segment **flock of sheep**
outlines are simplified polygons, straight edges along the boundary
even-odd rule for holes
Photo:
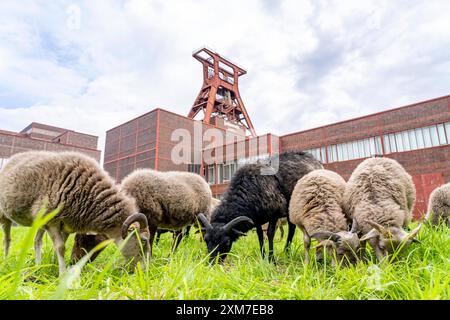
[[[246,164],[236,171],[225,194],[220,202],[213,198],[209,186],[201,176],[186,172],[159,172],[149,169],[138,169],[125,178],[119,185],[90,157],[74,152],[58,152],[30,151],[13,156],[0,173],[0,222],[3,228],[4,253],[7,258],[11,239],[12,222],[30,227],[44,205],[48,213],[58,208],[58,213],[37,234],[35,240],[36,263],[40,263],[42,238],[45,232],[50,236],[58,259],[60,275],[65,271],[65,243],[69,234],[77,233],[71,258],[74,262],[105,239],[113,239],[127,260],[146,262],[152,253],[152,246],[158,230],[166,229],[174,231],[173,251],[177,247],[183,235],[182,228],[200,225],[211,260],[223,261],[235,241],[256,227],[261,253],[265,257],[263,224],[268,223],[267,236],[269,243],[268,259],[273,260],[273,242],[278,220],[287,217],[289,227],[285,250],[289,250],[297,225],[303,233],[306,263],[308,264],[311,239],[317,239],[316,252],[317,259],[322,259],[325,251],[332,257],[333,265],[354,263],[363,258],[367,241],[372,246],[378,259],[382,259],[394,251],[407,248],[411,242],[415,241],[422,224],[408,233],[405,229],[409,224],[415,200],[415,188],[410,176],[396,160],[379,157],[366,159],[355,169],[348,182],[336,173],[322,168],[322,164],[309,154],[302,152],[286,152],[279,155],[279,169],[276,171],[266,164]],[[450,226],[450,183],[435,190],[431,195],[427,219],[435,226],[443,220]]]

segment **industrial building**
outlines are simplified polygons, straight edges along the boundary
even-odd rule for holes
[[[158,108],[107,131],[105,150],[104,168],[118,181],[137,168],[151,168],[164,171],[177,170],[196,172],[205,176],[211,187],[214,196],[219,197],[224,193],[234,172],[241,163],[267,158],[274,153],[290,150],[304,150],[311,153],[324,164],[326,168],[337,172],[347,179],[358,164],[367,157],[381,155],[398,160],[413,177],[417,192],[417,198],[414,215],[418,218],[426,209],[429,195],[435,187],[450,181],[450,95],[320,127],[280,136],[270,133],[257,136],[239,93],[238,80],[246,71],[209,49],[203,48],[193,53],[194,58],[202,63],[204,80],[200,92],[186,117]],[[176,131],[181,129],[194,138],[187,142],[191,148],[182,163],[174,161],[173,152],[178,144]],[[206,139],[201,135],[209,129],[214,129],[213,134]],[[201,119],[194,119],[203,113]]]
[[[71,130],[33,122],[21,131],[17,133],[15,132],[0,130],[0,168],[6,164],[9,157],[17,153],[32,150],[63,151],[76,151],[84,153],[94,158],[100,163],[101,151],[97,149],[98,141],[98,137],[91,135],[78,132]]]

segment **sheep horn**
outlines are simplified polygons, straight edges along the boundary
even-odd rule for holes
[[[353,218],[352,223],[352,227],[350,232],[353,233],[357,233],[358,228],[358,224],[356,218]]]
[[[206,229],[206,231],[212,230],[213,228],[211,224],[203,213],[199,213],[197,216],[197,218],[201,221],[203,225]]]
[[[370,230],[367,234],[366,234],[360,238],[360,241],[366,241],[372,238],[378,237],[380,233],[375,229]]]
[[[389,234],[388,230],[386,228],[379,224],[375,222],[370,220],[366,220],[367,223],[369,224],[379,232],[385,236],[388,236]]]
[[[144,214],[140,213],[136,213],[131,215],[124,221],[124,222],[121,229],[122,237],[124,239],[125,239],[128,233],[129,228],[134,222],[138,222],[139,224],[140,229],[143,229],[148,227],[148,222],[147,218]]]
[[[330,239],[333,241],[338,241],[341,237],[337,233],[329,232],[319,232],[312,234],[311,237],[312,238],[323,240],[324,239]]]
[[[228,232],[238,224],[242,222],[247,222],[252,224],[253,226],[254,224],[253,220],[248,217],[244,216],[241,216],[234,219],[228,223],[224,226],[221,228],[226,232]]]
[[[411,232],[408,236],[408,238],[412,239],[412,241],[417,242],[421,242],[415,239],[415,238],[418,234],[422,226],[422,223],[420,223],[417,228],[416,228],[412,231]]]

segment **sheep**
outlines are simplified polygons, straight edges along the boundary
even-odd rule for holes
[[[331,253],[333,265],[342,261],[353,263],[357,262],[357,252],[359,248],[359,239],[356,232],[357,222],[353,221],[352,229],[348,232],[347,218],[343,211],[343,200],[346,184],[345,180],[338,174],[332,171],[323,169],[312,171],[300,179],[295,186],[289,206],[289,215],[290,221],[298,226],[303,231],[305,254],[305,264],[309,263],[309,254],[311,238],[322,240],[317,246],[317,256],[320,257],[320,248],[324,247],[328,250],[335,249],[336,255]]]
[[[104,240],[104,235],[92,235],[76,234],[74,245],[72,251],[72,262],[78,261],[85,253],[90,251],[98,244]],[[176,250],[175,249],[176,242],[180,242],[180,237],[187,236],[189,232],[191,225],[189,224],[183,229],[179,228],[178,230],[168,229],[164,229],[158,228],[156,232],[155,239],[156,243],[158,243],[161,234],[167,232],[173,232],[174,241],[173,243],[172,250]],[[202,194],[210,194],[206,190],[210,188],[205,182],[198,179],[199,176],[195,174],[187,174],[179,172],[180,174],[186,177],[188,182],[190,180],[189,177],[193,177],[193,181],[200,185],[203,190]],[[211,213],[220,202],[221,201],[212,197],[211,196],[209,210],[206,210],[205,212],[209,219]],[[99,252],[96,252],[90,259],[92,262],[96,257]],[[150,215],[152,213],[149,211],[144,211]],[[165,215],[170,215],[170,212],[165,212]],[[161,201],[161,204],[164,204],[164,201]],[[168,199],[169,200],[176,201],[173,199]],[[206,209],[202,204],[203,208],[201,209]],[[187,216],[189,217],[189,213]]]
[[[450,228],[450,182],[435,189],[430,195],[428,207],[428,212],[425,218],[425,220],[436,226],[442,221],[446,221],[446,225]]]
[[[310,171],[324,168],[312,155],[302,152],[286,152],[279,155],[279,167],[277,173],[272,167],[260,163],[244,165],[237,170],[231,180],[227,191],[224,195],[221,204],[213,211],[210,222],[202,213],[198,216],[204,227],[204,237],[210,256],[210,263],[218,256],[219,262],[223,262],[226,256],[231,249],[232,243],[251,229],[256,226],[261,255],[265,256],[263,231],[261,226],[269,221],[268,235],[269,245],[269,260],[273,261],[273,240],[277,222],[279,218],[288,216],[288,205],[292,191],[297,180]],[[295,231],[295,225],[289,222],[289,231],[286,243],[285,250],[288,250]],[[277,160],[274,155],[271,159],[272,163]]]
[[[5,174],[9,171],[16,166],[20,166],[21,164],[36,158],[42,155],[48,154],[47,152],[39,151],[30,151],[28,152],[20,153],[15,156],[10,158],[7,165],[0,171],[0,175]],[[4,253],[5,259],[9,253],[9,249],[11,240],[10,231],[12,225],[8,218],[4,217],[0,209],[0,223],[2,227],[4,235],[3,245],[4,249]],[[40,250],[37,250],[36,260],[38,264],[40,261]],[[42,236],[37,236],[37,239],[42,238]],[[37,243],[37,241],[34,242]]]
[[[138,207],[147,217],[149,223],[150,239],[150,251],[151,249],[154,237],[158,228],[178,230],[196,223],[198,213],[210,211],[212,195],[210,187],[204,179],[199,175],[194,173],[177,171],[162,172],[149,169],[139,169],[126,176],[120,185],[124,192],[135,199]],[[172,247],[173,252],[177,248],[183,235],[182,233],[178,233]]]
[[[398,248],[406,248],[414,241],[421,227],[421,224],[409,234],[403,228],[409,224],[416,197],[415,187],[411,177],[397,161],[387,158],[377,157],[367,159],[360,163],[353,172],[347,184],[344,196],[345,211],[349,218],[355,218],[358,223],[358,233],[362,235],[360,239],[363,250],[367,240],[374,249],[377,259],[381,260]]]
[[[144,259],[148,248],[149,231],[146,216],[137,212],[135,201],[119,190],[112,179],[98,164],[94,159],[77,152],[62,152],[58,153],[34,151],[15,155],[0,173],[0,214],[5,235],[5,239],[9,239],[10,228],[13,221],[24,226],[31,226],[37,214],[46,203],[47,213],[59,208],[58,213],[43,227],[52,240],[58,260],[60,276],[65,271],[66,265],[64,260],[65,242],[70,233],[79,232],[89,232],[102,233],[115,240],[118,247],[126,237],[129,229],[139,227],[139,239],[133,237],[123,246],[121,250],[126,259],[133,259],[135,263]],[[7,257],[9,242],[5,244],[5,255]],[[141,255],[140,239],[144,255]]]

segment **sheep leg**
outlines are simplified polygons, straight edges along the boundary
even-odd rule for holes
[[[173,238],[172,253],[175,252],[178,247],[178,246],[181,241],[183,237],[183,231],[181,228],[180,230],[174,231],[173,234]]]
[[[149,225],[149,234],[150,232],[149,238],[149,242],[150,246],[149,251],[149,256],[151,259],[152,255],[152,251],[154,239],[157,231],[157,227],[152,225]]]
[[[269,261],[273,262],[274,261],[273,252],[273,242],[275,234],[277,227],[277,220],[273,220],[269,222],[268,230],[267,231],[267,235],[269,243]]]
[[[304,264],[308,265],[310,261],[309,250],[310,252],[311,239],[309,235],[304,231],[303,230],[304,240],[304,251],[305,249],[304,256]]]
[[[185,227],[183,234],[184,237],[189,237],[190,229],[191,229],[191,225],[187,225],[189,226]]]
[[[7,258],[11,241],[11,231],[12,221],[8,219],[4,218],[2,222],[2,226],[4,235],[3,243],[4,249],[4,253],[5,259]]]
[[[61,275],[66,271],[65,256],[65,241],[67,237],[68,236],[63,234],[65,233],[61,231],[59,227],[55,226],[49,226],[48,228],[47,226],[47,231],[53,243],[53,246],[57,255],[59,267],[59,275]]]
[[[45,229],[38,229],[34,241],[35,255],[36,253],[35,261],[36,265],[40,265],[42,260],[42,243],[43,237],[45,233]]]
[[[257,233],[260,246],[260,251],[263,258],[265,257],[264,240],[264,236],[263,231],[261,225],[258,225],[256,228]]]
[[[366,250],[366,245],[367,241],[361,241],[360,246],[360,248],[359,248],[357,253],[360,260],[362,261],[364,259],[364,255]]]
[[[280,231],[280,239],[281,241],[284,237],[284,228],[281,224],[279,227]]]
[[[156,234],[156,238],[155,240],[157,245],[159,243],[162,232],[159,230],[157,230]]]
[[[294,236],[295,232],[296,225],[292,223],[288,220],[288,231],[287,240],[284,251],[287,252],[289,251],[292,240]]]

